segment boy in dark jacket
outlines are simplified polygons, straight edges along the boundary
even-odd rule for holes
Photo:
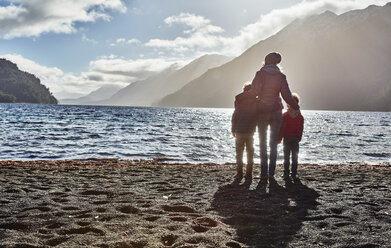
[[[304,119],[299,110],[295,110],[289,105],[287,106],[288,110],[283,114],[283,121],[281,127],[278,142],[279,144],[283,138],[284,164],[284,172],[283,176],[286,180],[289,176],[290,170],[289,171],[290,159],[290,154],[292,154],[291,173],[291,177],[295,178],[297,174],[298,160],[299,146],[299,142],[301,141],[304,125]],[[291,94],[298,104],[299,102],[299,98],[297,94]]]
[[[256,109],[256,97],[244,93],[251,89],[251,84],[245,84],[243,88],[243,92],[235,97],[235,110],[232,116],[232,133],[236,140],[235,142],[236,150],[237,173],[235,177],[235,181],[240,182],[243,177],[243,155],[244,147],[246,147],[247,157],[247,164],[245,178],[245,183],[251,183],[252,179],[253,161],[254,150],[253,145],[253,135],[255,131],[256,127],[257,120]]]

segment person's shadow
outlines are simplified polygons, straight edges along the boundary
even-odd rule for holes
[[[284,181],[285,187],[280,186],[276,180],[269,180],[269,185],[267,180],[260,180],[255,190],[249,190],[248,185],[229,184],[221,186],[214,195],[211,206],[219,215],[223,217],[223,222],[236,229],[236,235],[235,240],[251,247],[287,247],[293,237],[301,228],[302,222],[308,214],[308,210],[316,208],[318,204],[316,200],[319,196],[316,191],[302,184],[299,179],[293,180],[289,179]]]

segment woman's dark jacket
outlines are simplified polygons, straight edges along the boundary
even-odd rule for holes
[[[261,68],[256,74],[252,82],[251,88],[249,91],[245,92],[244,96],[240,96],[241,98],[250,95],[254,96],[258,96],[258,105],[271,109],[278,110],[283,108],[281,101],[280,94],[287,104],[289,104],[293,109],[298,110],[299,106],[293,98],[287,82],[286,77],[280,70],[277,65],[266,65]]]

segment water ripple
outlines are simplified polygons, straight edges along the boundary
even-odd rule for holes
[[[18,104],[0,104],[1,140],[0,159],[23,159],[27,160],[42,159],[73,159],[102,158],[145,159],[160,158],[166,161],[185,162],[206,162],[223,163],[235,161],[235,144],[230,130],[232,109],[168,108],[120,107],[98,106],[75,106]],[[390,163],[391,130],[389,128],[391,121],[391,113],[367,112],[303,111],[305,122],[305,129],[300,148],[300,163]],[[259,142],[255,133],[254,138],[256,152],[254,156],[259,164]],[[282,163],[282,147],[279,146],[278,162]]]

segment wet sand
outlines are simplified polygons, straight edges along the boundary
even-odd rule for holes
[[[232,184],[236,168],[231,164],[222,165],[208,164],[165,164],[160,161],[132,161],[100,160],[96,161],[0,161],[0,247],[118,247],[306,247],[391,247],[391,168],[388,164],[383,166],[337,165],[333,166],[303,165],[299,168],[299,180],[281,180],[279,166],[275,182],[262,182],[255,178],[250,186]]]

